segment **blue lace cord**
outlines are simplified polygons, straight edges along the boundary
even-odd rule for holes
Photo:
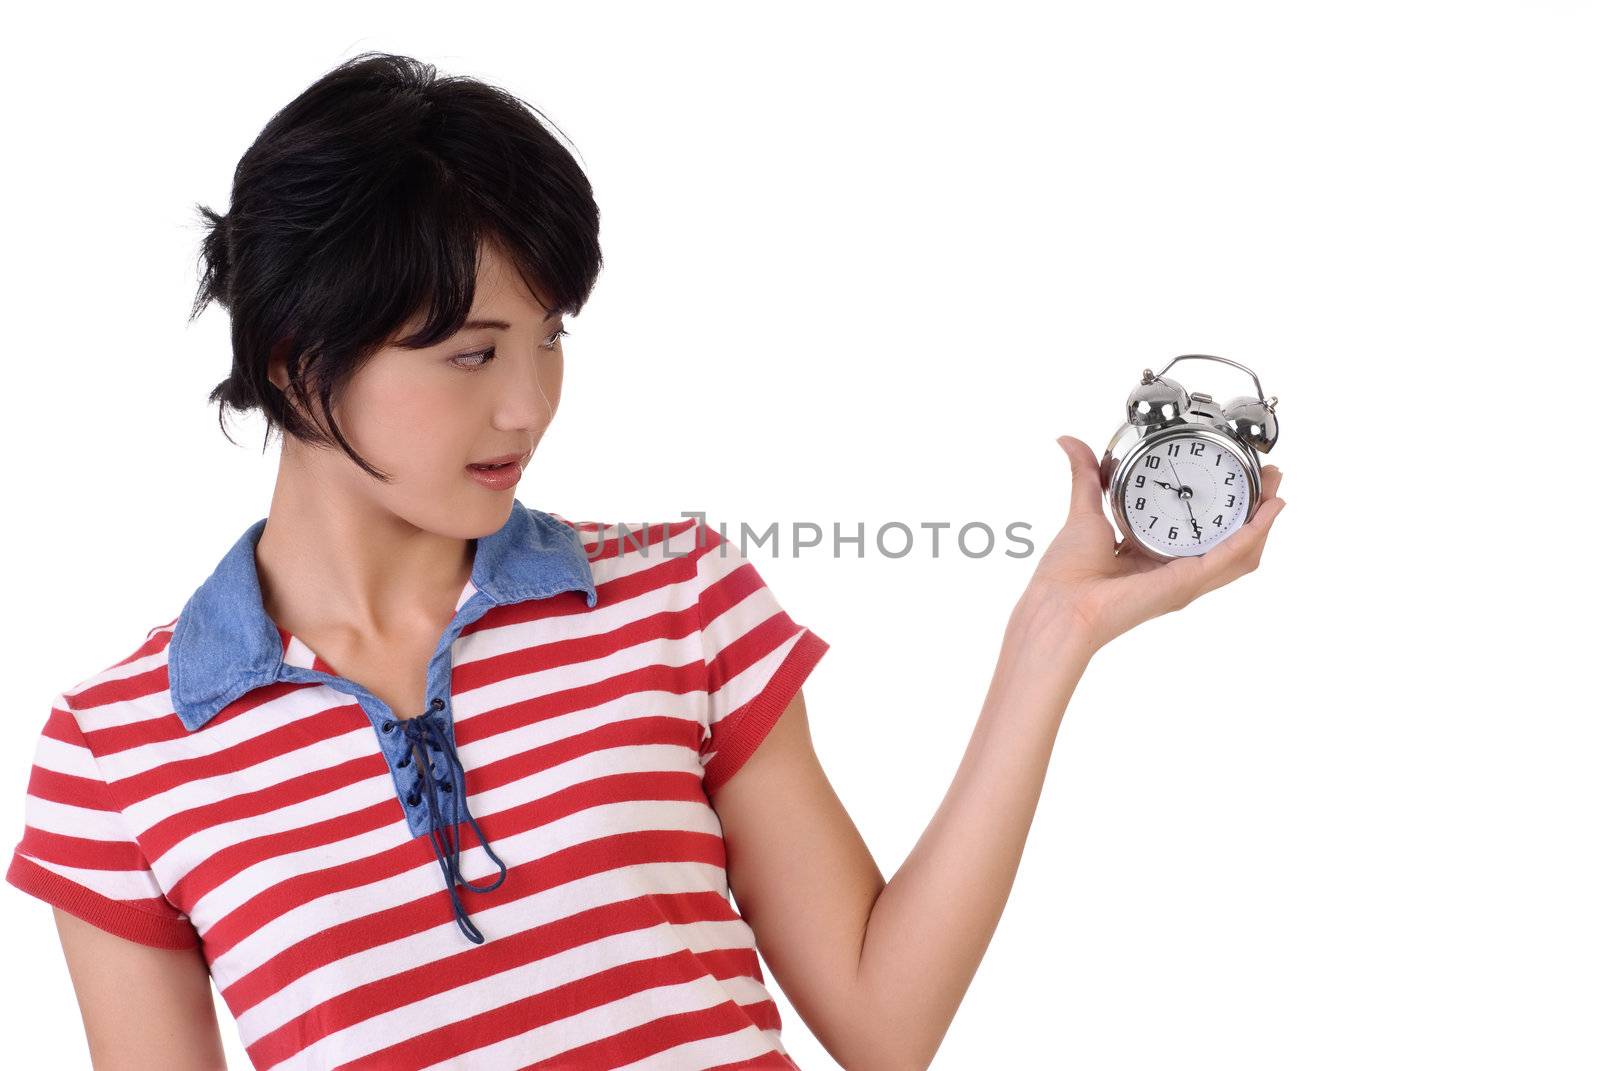
[[[419,776],[424,782],[430,815],[430,842],[445,878],[446,886],[458,925],[470,941],[480,944],[486,939],[470,919],[456,889],[458,883],[476,892],[490,892],[505,880],[508,870],[505,863],[495,854],[467,805],[464,768],[448,738],[429,713],[399,720],[403,731],[421,762]],[[499,875],[492,883],[484,886],[475,885],[462,876],[459,868],[460,844],[455,824],[447,822],[437,792],[437,785],[427,753],[428,748],[442,752],[448,760],[446,791],[454,793],[463,815],[477,835],[484,850],[498,867]]]

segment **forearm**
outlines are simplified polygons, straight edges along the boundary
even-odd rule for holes
[[[992,681],[968,746],[940,806],[906,860],[881,891],[866,922],[855,988],[862,1007],[870,1009],[881,1036],[894,1038],[911,1056],[911,1066],[926,1067],[944,1036],[988,946],[1009,895],[1037,805],[1053,745],[1066,705],[1093,651],[1062,607],[1025,596],[1010,617]]]

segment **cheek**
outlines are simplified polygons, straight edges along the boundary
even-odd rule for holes
[[[562,355],[558,352],[539,366],[539,385],[552,410],[559,404],[564,376],[564,363]]]
[[[465,399],[416,374],[400,374],[404,369],[371,368],[351,383],[340,419],[346,435],[361,453],[389,458],[388,465],[401,467],[455,449],[458,430],[470,422],[464,419]]]

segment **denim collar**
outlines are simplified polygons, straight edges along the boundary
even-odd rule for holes
[[[176,622],[168,650],[169,689],[175,712],[187,731],[197,730],[229,704],[252,689],[278,681],[285,666],[283,637],[263,606],[254,552],[268,518],[254,522],[238,539],[205,582],[189,598]],[[490,606],[546,597],[565,591],[582,591],[591,609],[598,599],[586,552],[576,529],[555,517],[514,500],[511,514],[499,531],[477,539],[470,580],[477,593],[457,607],[456,617],[479,616]]]

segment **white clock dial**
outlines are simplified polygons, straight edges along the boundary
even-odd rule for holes
[[[1180,435],[1162,439],[1135,456],[1123,492],[1122,513],[1129,530],[1138,541],[1171,556],[1194,556],[1205,552],[1243,525],[1249,509],[1249,477],[1241,460],[1233,451],[1208,438],[1192,435]]]

